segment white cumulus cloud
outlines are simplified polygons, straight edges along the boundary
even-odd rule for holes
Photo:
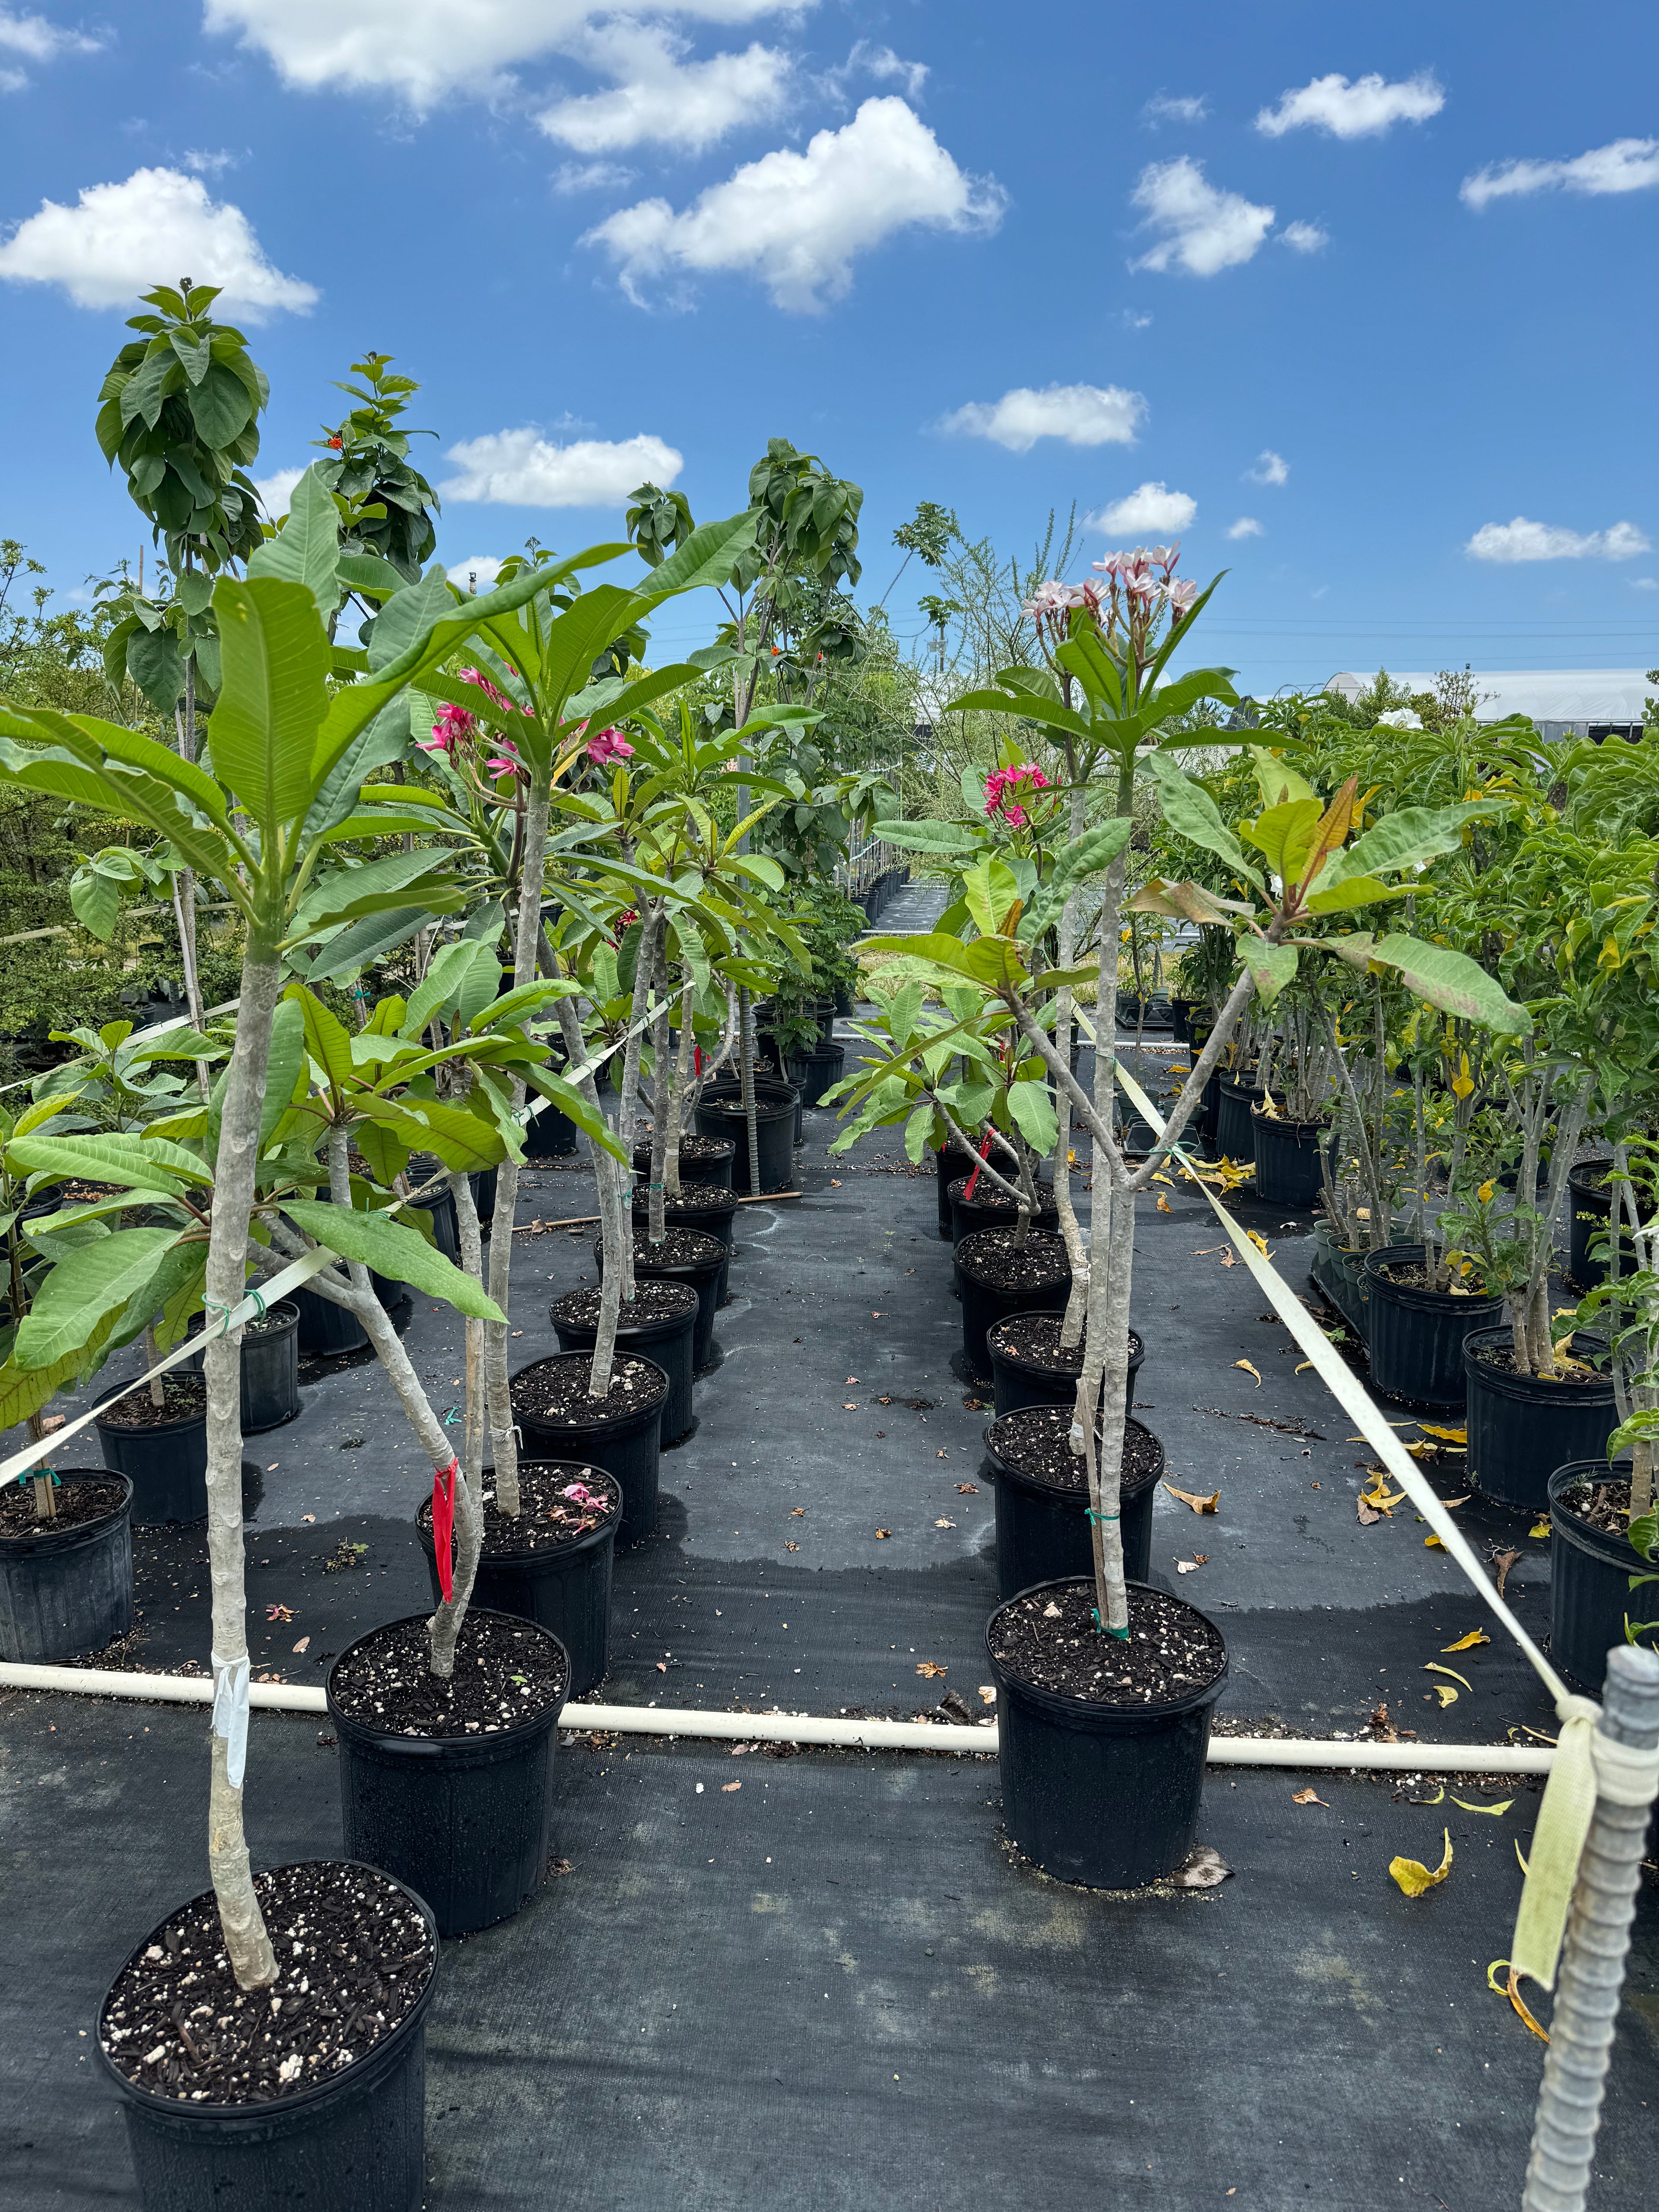
[[[1282,456],[1272,449],[1264,449],[1254,467],[1245,473],[1249,481],[1263,485],[1281,486],[1288,480],[1289,465]]]
[[[854,258],[912,225],[953,233],[984,233],[1000,222],[1006,197],[995,183],[967,176],[903,100],[890,95],[868,99],[842,129],[815,133],[803,153],[781,148],[744,167],[678,213],[659,197],[620,210],[586,235],[608,251],[630,296],[639,300],[643,284],[666,272],[748,271],[766,283],[775,305],[809,313],[848,291]]]
[[[1444,106],[1445,92],[1431,71],[1422,71],[1409,79],[1390,83],[1375,71],[1352,82],[1336,72],[1313,79],[1306,87],[1285,90],[1276,107],[1263,107],[1255,117],[1256,130],[1275,138],[1299,127],[1316,127],[1344,140],[1384,134],[1398,121],[1421,122],[1438,113]]]
[[[738,125],[771,118],[785,106],[792,64],[787,53],[755,43],[742,52],[722,54],[703,62],[684,62],[685,43],[662,28],[623,21],[592,31],[576,48],[584,60],[618,81],[613,89],[560,100],[538,115],[541,130],[580,154],[601,156],[652,141],[700,152]]]
[[[380,90],[390,93],[422,112],[453,93],[486,94],[503,89],[514,68],[556,52],[575,50],[592,21],[614,14],[594,0],[205,0],[206,29],[234,36],[266,55],[287,82],[305,89]],[[638,15],[730,26],[795,12],[811,0],[647,0],[630,12]]]
[[[74,208],[46,200],[37,213],[19,222],[0,248],[0,279],[60,284],[78,306],[97,308],[125,305],[160,282],[176,283],[180,274],[222,288],[222,307],[256,323],[279,311],[306,312],[319,298],[313,287],[276,269],[266,257],[242,210],[231,204],[213,202],[200,178],[158,167],[139,169],[125,180],[83,189]]]
[[[1040,389],[1012,388],[994,403],[969,403],[945,417],[939,427],[946,431],[985,438],[1018,453],[1028,451],[1040,438],[1054,437],[1078,447],[1132,442],[1148,410],[1143,395],[1118,387],[1054,384]]]
[[[1181,491],[1170,491],[1164,483],[1147,481],[1129,494],[1087,518],[1088,526],[1112,537],[1166,537],[1183,532],[1193,522],[1197,512],[1196,501]]]
[[[1320,251],[1328,243],[1329,234],[1322,227],[1317,224],[1298,220],[1290,222],[1276,234],[1277,242],[1301,253],[1309,254]]]
[[[1517,516],[1507,524],[1490,523],[1477,530],[1464,549],[1473,557],[1491,562],[1512,563],[1565,559],[1600,559],[1617,561],[1635,557],[1651,550],[1650,539],[1635,524],[1621,520],[1601,531],[1583,533]]]
[[[850,48],[846,63],[824,71],[823,82],[837,97],[844,94],[847,84],[854,76],[865,76],[883,82],[902,83],[906,98],[914,100],[920,97],[930,72],[927,64],[902,58],[890,46],[860,39]]]
[[[1515,160],[1487,167],[1464,179],[1459,192],[1464,203],[1479,211],[1497,198],[1529,196],[1546,191],[1562,189],[1596,196],[1647,190],[1659,184],[1659,139],[1622,138],[1567,161]]]
[[[554,172],[551,180],[553,191],[564,198],[597,190],[619,190],[635,182],[638,172],[618,163],[598,161],[586,163],[564,162]]]
[[[456,444],[446,457],[459,471],[439,488],[446,500],[550,507],[613,506],[623,501],[643,479],[670,488],[684,466],[683,456],[658,436],[641,433],[624,441],[575,440],[562,445],[549,440],[538,429],[527,427],[487,434]]]
[[[65,53],[86,54],[99,51],[102,42],[98,39],[63,28],[35,13],[21,14],[0,6],[0,50],[21,55],[28,59],[43,62]]]
[[[1241,516],[1229,528],[1226,534],[1231,540],[1240,540],[1265,536],[1264,526],[1256,519],[1248,516]]]
[[[465,591],[473,591],[481,594],[491,590],[503,564],[502,557],[475,554],[456,562],[446,564],[447,573],[452,581]]]
[[[271,519],[278,518],[288,512],[293,491],[305,471],[303,465],[278,469],[269,475],[253,478],[264,509]]]
[[[1206,97],[1202,95],[1169,95],[1161,93],[1148,100],[1143,110],[1144,118],[1152,124],[1165,121],[1193,125],[1206,119],[1208,112]]]
[[[1184,155],[1170,162],[1149,164],[1142,172],[1131,198],[1157,241],[1131,266],[1164,272],[1175,266],[1194,276],[1208,276],[1254,258],[1273,224],[1275,210],[1209,184],[1201,163]]]

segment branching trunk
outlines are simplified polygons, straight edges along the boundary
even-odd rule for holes
[[[243,1813],[242,1760],[246,1741],[248,1674],[241,1486],[240,1332],[215,1328],[215,1309],[224,1317],[243,1298],[249,1225],[254,1200],[258,1133],[279,970],[275,943],[251,932],[243,968],[239,1016],[223,1102],[204,1288],[208,1322],[204,1361],[206,1402],[208,1528],[216,1722],[210,1747],[208,1856],[227,1952],[240,1989],[267,1987],[276,1977],[276,1960],[252,1881]]]

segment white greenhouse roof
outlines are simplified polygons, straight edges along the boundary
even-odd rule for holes
[[[1471,671],[1479,720],[1497,720],[1518,713],[1536,721],[1641,724],[1644,699],[1659,690],[1642,669],[1627,670]],[[1324,687],[1352,700],[1375,683],[1376,672],[1339,672]],[[1390,679],[1413,693],[1433,691],[1437,679],[1434,672],[1389,672]]]

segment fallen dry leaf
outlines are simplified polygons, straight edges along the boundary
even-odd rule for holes
[[[842,1410],[858,1410],[857,1401],[844,1401]]]
[[[1236,1256],[1230,1248],[1224,1250],[1220,1264],[1224,1267],[1231,1268],[1237,1264]]]
[[[792,1509],[790,1517],[800,1517],[805,1515],[806,1509],[803,1508]]]
[[[1242,1358],[1232,1363],[1233,1366],[1251,1375],[1258,1388],[1261,1387],[1262,1379],[1258,1370],[1249,1360]]]
[[[1178,1572],[1184,1574],[1196,1571],[1207,1562],[1207,1555],[1197,1553],[1189,1560],[1177,1559],[1176,1563]]]
[[[655,1662],[656,1671],[665,1674],[667,1670],[665,1662]]]
[[[1463,1676],[1455,1670],[1448,1669],[1436,1662],[1425,1662],[1424,1671],[1449,1676],[1462,1685],[1464,1689],[1473,1692],[1473,1685]]]
[[[1364,1498],[1361,1496],[1356,1498],[1356,1504],[1358,1517],[1362,1525],[1373,1525],[1384,1517],[1381,1513],[1368,1505]]]
[[[841,1179],[830,1178],[830,1187],[835,1188],[839,1188],[842,1187]]]
[[[886,1540],[890,1538],[892,1532],[885,1528],[878,1528],[875,1531],[876,1540]]]
[[[1300,1805],[1318,1804],[1328,1808],[1328,1801],[1320,1800],[1313,1788],[1310,1786],[1292,1793],[1292,1802]]]
[[[799,1543],[786,1539],[785,1547],[787,1552],[797,1553],[799,1548]]]
[[[1418,1425],[1425,1435],[1450,1444],[1463,1446],[1467,1444],[1467,1430],[1465,1426],[1452,1427],[1419,1422]]]
[[[735,1780],[725,1785],[721,1785],[722,1794],[731,1794],[741,1790],[743,1785],[740,1780]]]
[[[1265,1240],[1258,1232],[1247,1229],[1245,1234],[1249,1240],[1261,1254],[1264,1257],[1272,1257]]]
[[[1304,1361],[1298,1364],[1293,1371],[1298,1375],[1302,1372],[1308,1371],[1314,1367],[1315,1363],[1311,1361]]]
[[[267,1620],[272,1622],[291,1622],[295,1616],[295,1609],[285,1605],[273,1603],[267,1606]]]
[[[1217,1886],[1231,1876],[1233,1871],[1213,1846],[1201,1845],[1195,1848],[1170,1879],[1177,1888],[1206,1888]]]
[[[1060,1618],[1060,1610],[1057,1604],[1052,1599],[1045,1607],[1043,1610],[1045,1618]]]
[[[943,1529],[949,1529],[953,1528],[957,1525],[954,1520],[945,1517],[939,1517],[935,1519],[933,1525],[937,1528]]]
[[[307,1513],[301,1516],[301,1519],[303,1523],[314,1523],[316,1517],[314,1514]]]
[[[267,1472],[277,1471],[280,1462],[270,1462],[266,1468]]]
[[[61,1414],[47,1415],[40,1422],[42,1435],[49,1434],[65,1425],[68,1416]]]
[[[930,1661],[918,1662],[915,1670],[917,1674],[930,1679],[942,1678],[949,1670],[945,1665]]]
[[[1469,1632],[1455,1642],[1441,1648],[1443,1653],[1459,1652],[1490,1644],[1492,1639],[1486,1632],[1479,1628]]]
[[[1513,1797],[1488,1805],[1478,1804],[1453,1796],[1451,1801],[1467,1812],[1499,1817],[1509,1810],[1514,1802]]]
[[[1196,1514],[1216,1514],[1218,1510],[1218,1490],[1206,1498],[1196,1493],[1188,1492],[1165,1481],[1164,1487],[1179,1501],[1187,1504]]]
[[[996,1703],[997,1692],[994,1686],[982,1685],[978,1686],[978,1693],[982,1702],[988,1705]]]
[[[1546,1519],[1536,1523],[1528,1532],[1531,1539],[1539,1540],[1548,1538],[1551,1533],[1551,1523]]]
[[[1445,1684],[1431,1685],[1437,1695],[1443,1711],[1458,1700],[1459,1692]]]
[[[1431,1534],[1425,1538],[1424,1541],[1426,1547],[1436,1548],[1444,1548],[1443,1540],[1437,1534]]]
[[[310,1638],[308,1635],[298,1640],[292,1647],[293,1650],[295,1654],[302,1654],[307,1650]]]
[[[1156,1202],[1157,1210],[1167,1215],[1173,1211],[1164,1193],[1160,1192],[1158,1195]]]
[[[1506,1958],[1492,1961],[1487,1969],[1487,1984],[1494,1992],[1506,1996],[1517,2014],[1534,2034],[1547,2045],[1551,2039],[1550,2035],[1535,2019],[1519,1995],[1517,1986],[1517,1972]],[[1500,1982],[1496,1977],[1499,1969],[1506,1970],[1506,1980]]]
[[[1419,1861],[1397,1856],[1389,1863],[1389,1872],[1404,1894],[1411,1898],[1420,1896],[1428,1888],[1444,1881],[1451,1870],[1454,1856],[1449,1829],[1443,1831],[1444,1850],[1443,1859],[1438,1868],[1431,1872]]]
[[[958,1483],[956,1486],[958,1494],[978,1494],[979,1486],[973,1483]]]
[[[1503,1596],[1509,1571],[1524,1556],[1517,1550],[1506,1550],[1495,1553],[1492,1563],[1498,1571],[1496,1586],[1499,1597]]]

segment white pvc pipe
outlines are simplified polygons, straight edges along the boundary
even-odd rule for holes
[[[987,1757],[996,1754],[999,1739],[994,1721],[970,1724],[773,1713],[763,1714],[570,1703],[562,1711],[561,1727],[599,1732],[714,1741],[793,1742],[876,1750],[921,1750]],[[1547,1773],[1555,1753],[1548,1746],[1395,1743],[1213,1735],[1207,1755],[1210,1765],[1330,1770]],[[185,1704],[208,1704],[212,1697],[211,1679],[0,1662],[0,1686]],[[326,1699],[320,1686],[253,1682],[248,1690],[251,1706],[276,1711],[325,1713]]]

